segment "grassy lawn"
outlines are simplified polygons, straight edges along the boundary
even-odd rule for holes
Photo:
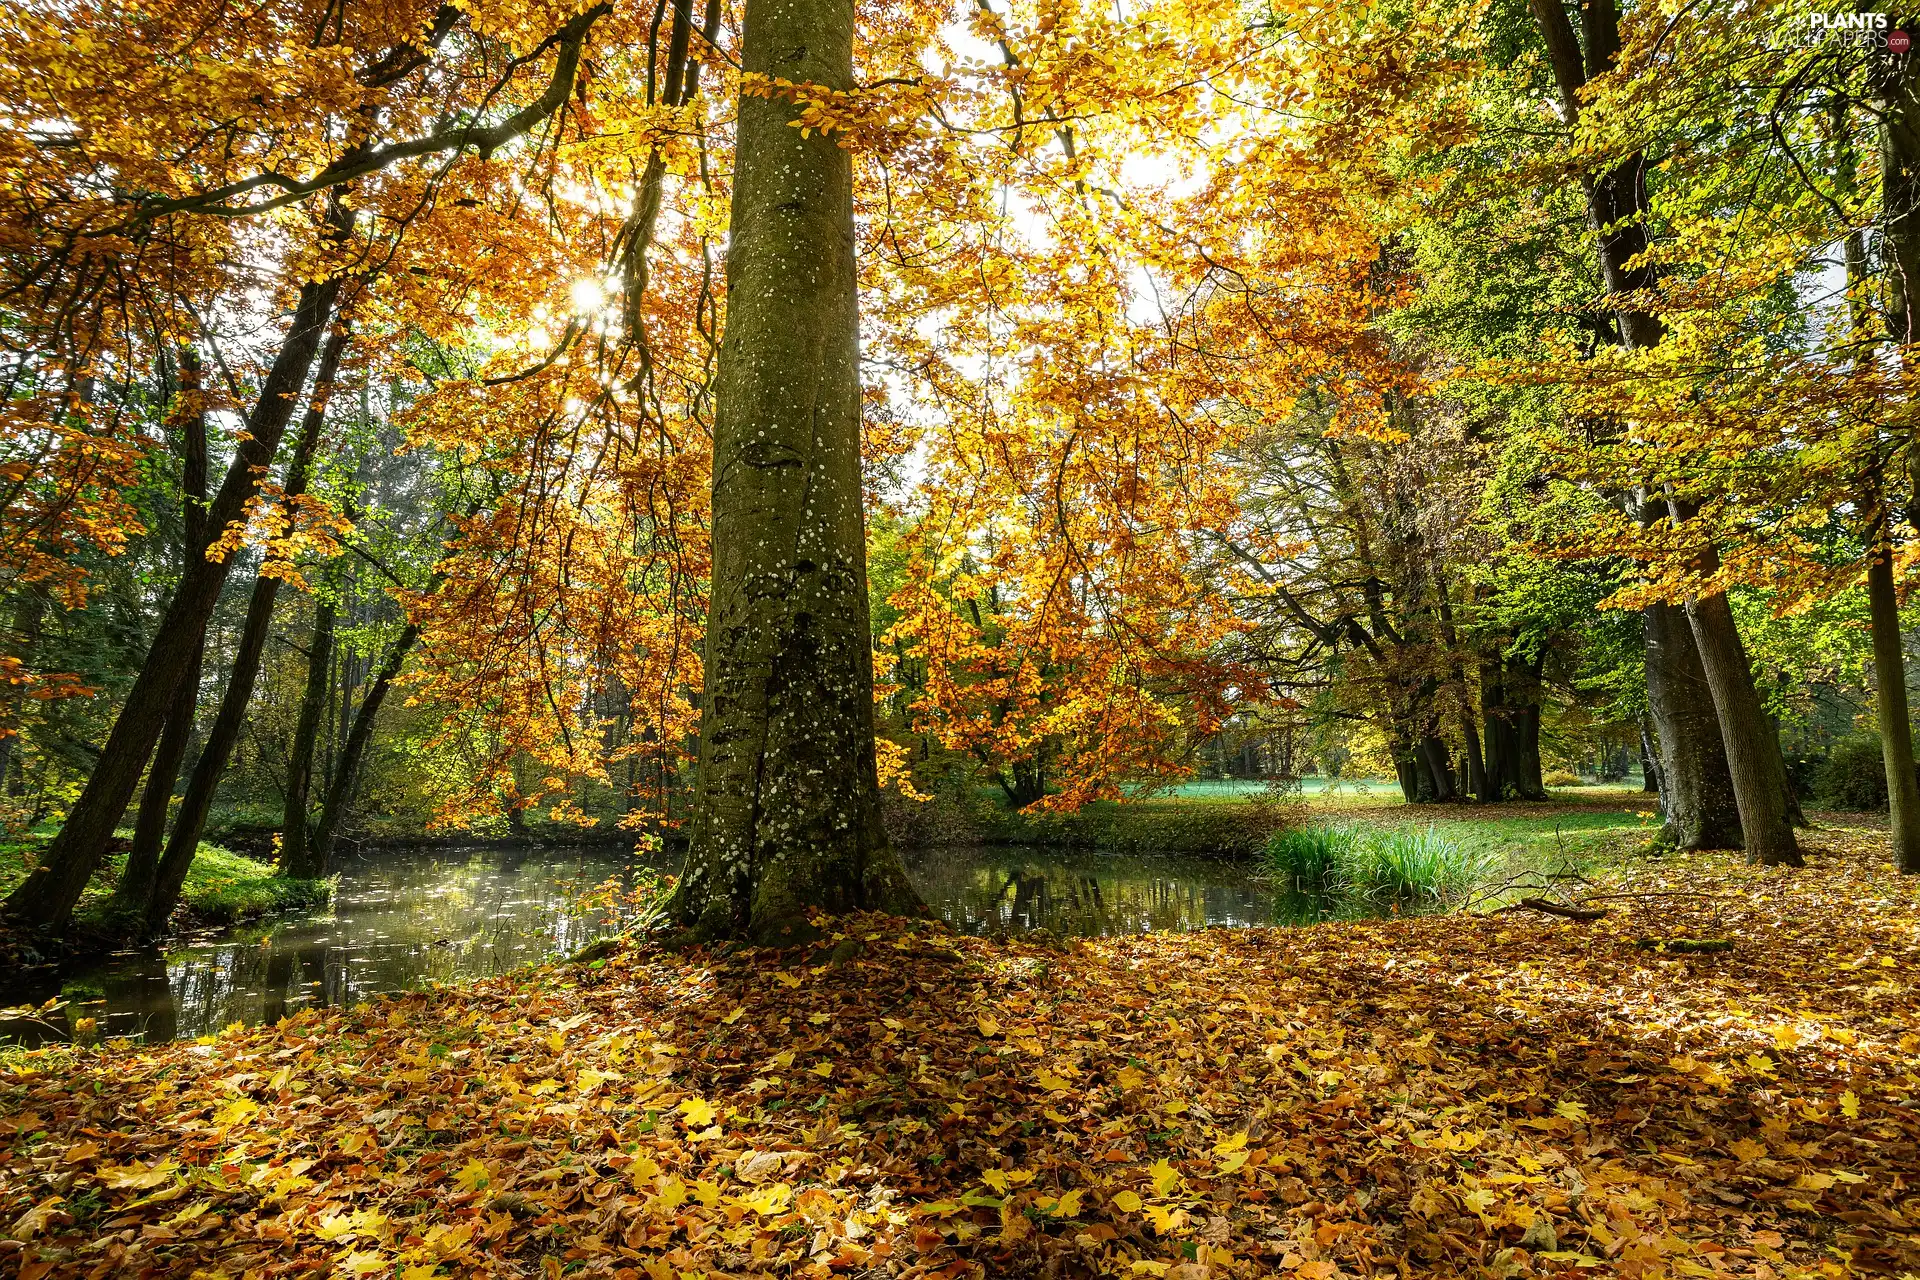
[[[182,904],[196,925],[220,925],[269,912],[326,902],[330,889],[326,882],[294,880],[277,874],[271,866],[211,843],[201,842],[182,890]],[[0,896],[10,892],[27,875],[36,854],[53,832],[49,828],[0,843]],[[110,897],[124,863],[123,853],[109,856],[92,877],[77,909],[83,917],[102,908]]]

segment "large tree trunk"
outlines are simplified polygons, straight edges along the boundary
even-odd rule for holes
[[[312,859],[321,875],[325,875],[332,865],[332,851],[384,698],[403,668],[406,659],[419,634],[418,625],[409,622],[396,639],[366,696],[358,708],[329,783],[312,840]]]
[[[161,620],[143,666],[126,698],[96,766],[41,863],[4,903],[5,913],[32,925],[58,925],[68,917],[99,863],[148,762],[174,693],[199,649],[231,563],[231,556],[215,561],[201,557],[186,569]],[[341,284],[336,278],[303,284],[290,329],[267,376],[226,475],[208,514],[207,527],[215,535],[243,517],[262,473],[270,464],[312,365]]]
[[[1870,61],[1870,79],[1881,124],[1883,241],[1888,262],[1887,337],[1898,346],[1903,368],[1909,365],[1908,347],[1920,336],[1920,59],[1879,55]],[[1914,749],[1906,690],[1904,654],[1892,566],[1893,551],[1885,479],[1874,477],[1878,496],[1867,578],[1876,671],[1876,709],[1889,785],[1890,820],[1895,864],[1903,873],[1920,874],[1920,795],[1916,795],[1913,767]],[[1856,232],[1848,237],[1847,252],[1850,284],[1866,275],[1865,237]],[[1908,451],[1909,483],[1920,486],[1920,467],[1915,464],[1912,439]],[[1920,519],[1920,492],[1914,492],[1908,520]],[[1851,190],[1852,165],[1844,174]]]
[[[1431,801],[1438,803],[1453,803],[1457,798],[1450,755],[1447,745],[1435,735],[1429,733],[1422,738],[1417,752],[1426,775]]]
[[[109,912],[115,915],[129,915],[137,919],[152,895],[177,775],[190,745],[198,703],[204,647],[204,633],[195,645],[185,675],[173,695],[148,773],[137,814],[132,844]],[[182,447],[182,572],[206,554],[205,512],[208,476],[205,406],[201,380],[202,371],[197,352],[191,347],[180,350],[180,404],[175,414]]]
[[[1888,786],[1891,841],[1896,865],[1904,873],[1920,873],[1920,782],[1916,779],[1905,665],[1892,560],[1893,550],[1887,529],[1888,514],[1884,501],[1876,500],[1867,576],[1875,676],[1875,704]]]
[[[309,824],[309,795],[317,736],[330,689],[336,609],[332,600],[315,596],[314,623],[309,642],[306,685],[290,754],[280,856],[281,873],[296,879],[315,879],[324,873],[314,857]]]
[[[281,578],[262,573],[254,583],[227,686],[185,790],[144,908],[144,933],[151,936],[163,933],[180,895],[214,799],[241,732],[267,642]],[[305,414],[293,457],[289,462],[283,492],[289,499],[305,494],[342,353],[349,337],[344,326],[339,326],[328,337],[314,391]]]
[[[1715,707],[1690,626],[1681,607],[1655,602],[1643,612],[1649,711],[1657,732],[1664,839],[1679,849],[1735,849],[1742,845],[1741,825]]]
[[[1714,703],[1749,862],[1761,865],[1802,865],[1789,814],[1786,778],[1778,741],[1757,690],[1726,595],[1718,592],[1688,600],[1685,610]]]
[[[1728,771],[1721,737],[1699,713],[1702,705],[1689,700],[1663,707],[1663,697],[1688,697],[1693,691],[1691,676],[1700,666],[1689,629],[1678,609],[1662,604],[1649,607],[1643,618],[1649,700],[1659,739],[1668,837],[1683,848],[1733,847],[1739,835],[1724,825],[1730,810],[1722,807],[1717,783]],[[1634,153],[1610,169],[1583,178],[1603,278],[1610,295],[1637,295],[1658,287],[1657,271],[1644,257],[1649,242],[1645,221],[1649,208],[1644,183],[1644,157]],[[1584,43],[1575,35],[1562,0],[1530,0],[1560,94],[1562,114],[1570,124],[1578,119],[1580,91],[1591,77],[1609,69],[1619,49],[1618,10],[1610,0],[1591,0],[1581,9]],[[1659,344],[1664,329],[1657,314],[1630,305],[1615,311],[1621,345],[1634,350]]]
[[[1514,799],[1545,800],[1539,749],[1539,673],[1533,663],[1508,657],[1497,644],[1481,658],[1481,694],[1486,756],[1486,797],[1496,801]]]
[[[795,109],[777,98],[752,96],[740,101],[728,260],[728,319],[718,366],[713,469],[713,572],[706,645],[699,784],[688,870],[671,911],[692,937],[740,936],[775,945],[810,939],[809,910],[923,912],[882,825],[874,750],[874,706],[863,520],[856,292],[850,156],[831,136],[794,129]],[[845,90],[851,87],[852,0],[747,0],[741,59],[746,72]]]

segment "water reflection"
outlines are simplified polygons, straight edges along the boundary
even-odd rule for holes
[[[624,926],[632,909],[617,897],[657,867],[619,851],[527,847],[387,850],[343,867],[335,900],[327,912],[278,918],[180,946],[123,953],[35,990],[0,991],[0,1005],[67,995],[69,1007],[48,1026],[0,1022],[0,1037],[30,1040],[67,1037],[71,1019],[93,1017],[100,1036],[162,1040],[206,1034],[235,1022],[271,1022],[315,1004],[344,1006],[374,994],[491,975],[571,951]],[[1280,894],[1240,865],[1173,857],[1111,856],[1049,851],[957,848],[907,852],[908,872],[936,914],[971,935],[1045,927],[1061,935],[1096,935],[1308,922],[1351,909]]]
[[[1355,905],[1280,893],[1243,865],[1169,856],[1115,856],[1017,849],[940,849],[914,852],[907,857],[910,875],[935,912],[955,928],[973,935],[1044,928],[1061,935],[1091,936],[1279,924],[1303,924],[1355,912]]]

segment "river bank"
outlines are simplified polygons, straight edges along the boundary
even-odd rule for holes
[[[841,921],[836,945],[810,956],[627,947],[591,965],[561,965],[168,1046],[14,1051],[0,1069],[0,1212],[24,1277],[323,1269],[354,1275],[979,1275],[1336,1276],[1396,1267],[1405,1275],[1733,1275],[1772,1280],[1911,1270],[1920,1262],[1910,1187],[1920,1180],[1920,1117],[1913,1105],[1920,884],[1893,874],[1872,832],[1811,835],[1808,870],[1763,872],[1716,856],[1646,862],[1605,888],[1606,917],[1582,923],[1521,912],[1096,939],[1050,946],[996,942],[879,918]],[[1726,943],[1707,952],[1660,946],[1680,938]]]

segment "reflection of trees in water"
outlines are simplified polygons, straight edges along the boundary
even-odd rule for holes
[[[640,870],[633,859],[604,851],[555,851],[532,848],[399,852],[359,859],[346,866],[331,914],[284,922],[266,939],[234,940],[182,949],[167,959],[158,952],[120,956],[91,976],[108,992],[102,1030],[109,1035],[147,1034],[152,1040],[211,1032],[233,1022],[274,1021],[317,1004],[343,1006],[385,992],[500,973],[585,944],[623,922],[625,906],[581,908],[578,897],[611,879],[631,889]]]
[[[280,922],[265,946],[257,936],[186,948],[164,959],[158,951],[120,957],[87,978],[106,990],[104,1034],[162,1038],[203,1034],[237,1021],[276,1020],[317,1004],[344,1006],[383,992],[500,973],[580,946],[621,923],[625,906],[581,908],[578,897],[611,879],[631,889],[645,864],[621,854],[529,848],[392,852],[356,860],[345,867],[332,914]],[[1283,899],[1233,865],[1172,857],[1115,858],[1035,851],[948,849],[909,853],[911,875],[930,903],[951,925],[971,933],[1044,927],[1062,934],[1094,935],[1308,920],[1329,914],[1324,905]]]
[[[1188,859],[1144,857],[1121,859],[1067,855],[1056,858],[1021,856],[1010,860],[1002,850],[926,850],[910,857],[910,871],[924,896],[952,926],[972,933],[1045,927],[1057,933],[1093,935],[1264,923],[1274,919],[1272,892],[1235,865]]]

